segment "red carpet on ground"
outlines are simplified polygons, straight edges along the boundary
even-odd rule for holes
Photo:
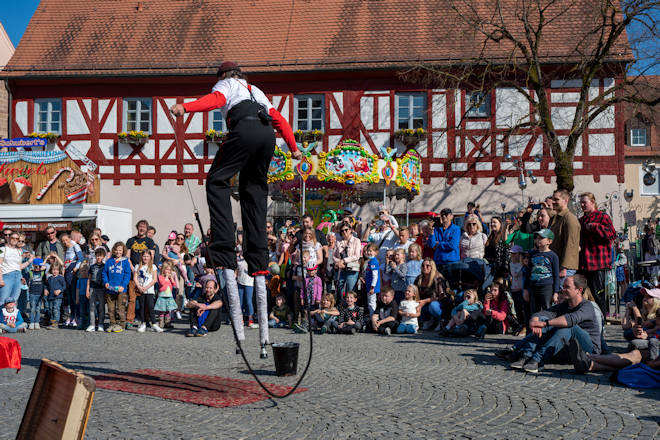
[[[145,369],[125,373],[94,376],[97,388],[152,396],[189,403],[214,407],[221,407],[238,406],[268,399],[269,395],[263,391],[256,381],[236,379],[214,376],[208,376],[158,370]],[[277,394],[284,394],[293,387],[271,384],[265,384],[271,391]],[[294,394],[306,391],[306,388],[298,388]]]

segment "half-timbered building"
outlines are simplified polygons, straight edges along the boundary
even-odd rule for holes
[[[278,0],[224,2],[219,0],[118,0],[112,1],[42,0],[5,72],[11,95],[11,138],[46,131],[59,134],[53,148],[86,157],[98,166],[101,204],[132,209],[133,219],[147,218],[161,231],[179,229],[192,218],[191,195],[208,225],[203,184],[206,174],[219,147],[205,138],[208,129],[225,129],[219,112],[188,114],[177,120],[167,110],[173,103],[186,102],[211,91],[217,67],[224,59],[240,63],[252,82],[262,88],[295,130],[321,130],[324,134],[317,149],[327,151],[343,139],[355,139],[367,150],[380,155],[380,147],[406,148],[396,140],[396,130],[422,127],[427,134],[416,147],[422,159],[422,189],[409,205],[410,212],[437,210],[445,206],[461,212],[470,199],[480,204],[483,213],[499,213],[542,198],[554,189],[553,158],[538,128],[506,136],[513,122],[529,118],[535,109],[513,88],[497,88],[482,100],[478,90],[426,88],[404,80],[400,70],[425,62],[439,65],[480,50],[458,30],[453,39],[439,29],[460,25],[441,1],[404,1],[390,0],[282,2]],[[598,196],[623,189],[624,116],[621,107],[612,107],[598,118],[583,135],[574,162],[576,189],[593,191]],[[553,79],[549,93],[558,136],[566,138],[575,109],[580,83],[564,76]],[[559,30],[548,49],[548,59],[562,59],[581,17],[569,12],[555,24]],[[617,63],[625,61],[623,55],[604,76],[591,83],[591,94],[601,94],[619,81]],[[506,156],[511,155],[539,180],[522,191],[518,185],[519,171]],[[145,143],[124,142],[118,134],[137,129],[149,133]],[[395,213],[404,212],[405,200],[391,200]],[[363,207],[365,214],[373,213],[373,208]]]

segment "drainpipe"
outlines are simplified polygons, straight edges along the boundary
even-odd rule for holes
[[[8,79],[4,80],[6,91],[7,89],[8,97],[8,115],[7,124],[8,122],[7,129],[7,136],[10,140],[12,137],[12,93],[10,88]]]

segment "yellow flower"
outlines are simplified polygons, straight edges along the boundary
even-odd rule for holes
[[[421,127],[419,127],[418,129],[417,127],[416,134],[421,135],[423,135],[425,132],[423,128]]]
[[[128,136],[126,132],[120,132],[118,135],[118,137],[126,137]]]

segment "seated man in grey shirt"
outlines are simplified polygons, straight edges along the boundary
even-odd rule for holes
[[[590,301],[583,299],[583,292],[587,285],[585,277],[577,274],[571,277],[566,277],[561,293],[564,301],[534,315],[529,322],[532,334],[515,344],[509,358],[520,358],[509,365],[513,368],[524,370],[528,372],[536,372],[556,354],[568,345],[571,340],[575,339],[586,353],[601,354],[602,322]]]

